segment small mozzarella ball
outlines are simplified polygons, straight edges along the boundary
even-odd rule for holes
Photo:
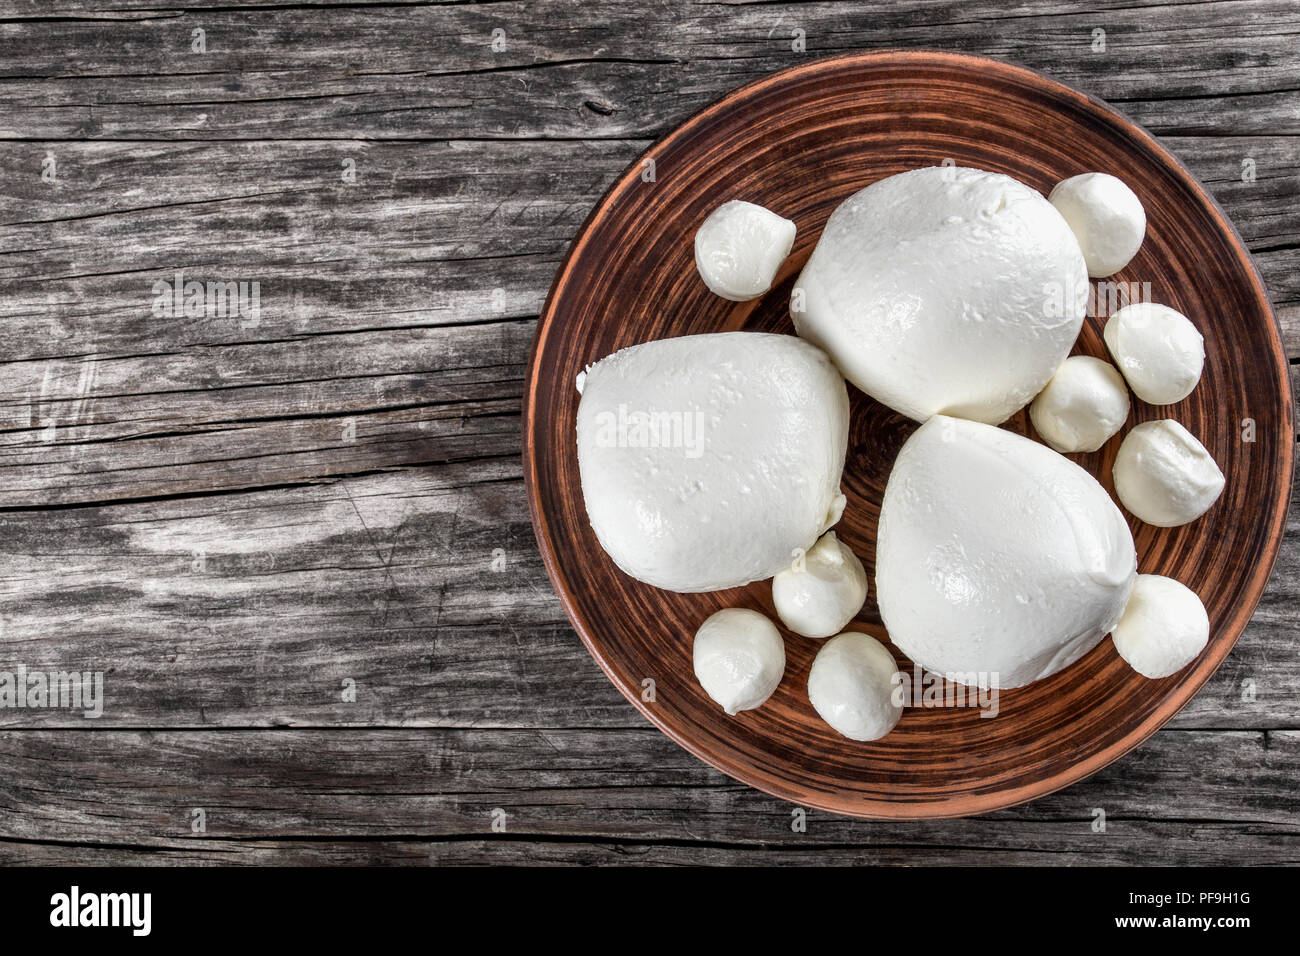
[[[840,632],[862,607],[868,592],[868,581],[862,563],[850,549],[838,540],[834,532],[829,530],[799,561],[773,578],[772,587],[776,610],[782,622],[791,630],[804,637],[825,638]]]
[[[1126,435],[1117,453],[1113,468],[1116,492],[1126,508],[1143,522],[1159,527],[1172,527],[1185,524],[1204,514],[1221,494],[1225,484],[1224,475],[1203,445],[1181,425],[1173,420],[1166,419],[1139,424]]]
[[[1049,196],[1049,200],[1066,221],[1078,241],[1090,276],[1095,278],[1113,275],[1125,267],[1135,256],[1144,238],[1146,223],[1145,213],[1139,197],[1123,182],[1114,176],[1101,173],[1089,173],[1068,178],[1058,183]]]
[[[878,641],[865,633],[845,632],[826,642],[814,659],[808,678],[808,690],[810,701],[817,712],[833,729],[847,738],[860,741],[874,740],[884,736],[896,726],[902,713],[902,701],[895,698],[897,667],[892,654]]]
[[[1127,388],[1121,375],[1111,364],[1091,356],[1073,356],[1065,360],[1047,385],[1030,405],[1030,417],[1036,431],[1050,447],[1061,453],[1092,452],[1098,449],[1122,427],[1128,416],[1130,407]]]
[[[1167,405],[1180,401],[1192,392],[1201,377],[1205,354],[1203,336],[1185,316],[1173,309],[1154,303],[1135,303],[1116,311],[1105,324],[1103,335],[1107,346],[1131,388],[1140,399],[1154,405]]]
[[[796,233],[796,225],[760,205],[734,200],[723,203],[701,225],[695,236],[695,257],[697,268],[706,286],[717,295],[732,301],[748,301],[761,295],[769,289],[781,265],[790,253]]]
[[[1198,595],[1182,584],[1165,576],[1141,574],[1137,578],[1124,613],[1111,636],[1119,655],[1139,673],[1148,678],[1157,679],[1172,675],[1194,660],[1207,645],[1210,626],[1206,610]]]
[[[775,625],[761,613],[749,609],[731,608],[718,611],[705,620],[695,635],[693,653],[695,674],[705,691],[730,715],[762,705],[774,692],[782,679],[785,667],[785,652],[783,640]]]

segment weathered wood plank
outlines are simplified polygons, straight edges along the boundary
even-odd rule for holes
[[[532,320],[468,326],[391,330],[181,350],[175,353],[2,364],[0,376],[7,399],[0,399],[0,508],[27,508],[187,494],[201,494],[317,481],[357,473],[519,453],[519,413]],[[1293,366],[1293,386],[1300,395],[1300,366]]]
[[[1295,863],[1299,843],[1288,790],[1300,768],[1300,732],[1163,732],[1144,747],[1079,785],[1021,807],[967,820],[880,824],[810,811],[805,832],[793,832],[791,805],[734,783],[697,761],[654,730],[516,732],[306,731],[179,733],[0,733],[0,766],[9,785],[0,797],[0,861],[59,858],[64,844],[105,844],[108,858],[195,859],[205,862],[273,862],[282,853],[296,862],[355,858],[348,839],[379,838],[388,846],[358,856],[444,862],[511,860],[613,861],[624,843],[645,862],[740,861],[747,857],[809,861],[813,852],[864,862],[968,861],[991,852],[1028,862]],[[492,837],[493,814],[504,810],[505,835]],[[204,810],[204,833],[193,832],[194,809]],[[1227,833],[1254,847],[1251,860],[1240,860],[1240,844]],[[1105,812],[1106,832],[1093,832],[1098,809]],[[645,846],[664,842],[682,845],[673,851]]]
[[[193,245],[209,233],[213,248],[272,270],[281,265],[328,262],[350,252],[378,267],[390,256],[427,262],[556,252],[581,222],[590,202],[650,141],[506,144],[486,142],[379,143],[342,140],[309,142],[204,143],[4,142],[0,148],[6,167],[0,195],[0,219],[14,231],[7,235],[7,246],[48,245],[38,262],[54,274],[98,251],[104,260],[91,259],[86,265],[110,265],[127,252],[123,248],[96,250],[96,239],[129,242],[140,272],[152,266],[169,271],[209,251]],[[267,245],[252,252],[225,245],[233,234]],[[1269,138],[1258,148],[1265,156],[1284,149],[1287,137]],[[355,249],[339,241],[344,238],[369,240]],[[9,264],[3,275],[22,274]]]
[[[508,454],[513,436],[500,418],[516,408],[532,326],[509,318],[538,308],[560,250],[605,183],[643,144],[623,141],[613,149],[532,143],[519,150],[499,144],[442,144],[440,151],[396,143],[368,147],[354,188],[331,181],[337,170],[312,144],[82,144],[64,161],[55,191],[32,175],[11,180],[0,210],[19,238],[1,273],[11,294],[0,298],[0,317],[12,332],[10,361],[0,366],[0,503],[11,506],[222,490],[460,457],[472,446],[483,454]],[[1248,226],[1277,301],[1287,302],[1300,276],[1284,237],[1300,232],[1293,140],[1277,137],[1261,141],[1184,139],[1191,163]],[[259,315],[190,318],[152,315],[153,283],[179,270],[199,279],[258,281],[263,290]],[[259,212],[266,200],[240,186],[242,170],[274,199],[276,214]],[[15,144],[0,146],[0,169],[20,165]],[[1256,181],[1242,182],[1239,166],[1244,152],[1256,162]],[[365,415],[361,440],[346,448],[340,437]],[[1286,320],[1289,347],[1300,356],[1300,339]],[[228,201],[248,207],[241,213],[220,212]],[[253,458],[242,453],[250,445],[269,450]],[[282,241],[287,222],[295,241]]]
[[[72,144],[51,149],[3,144],[0,162],[14,162],[17,172],[3,176],[0,219],[7,227],[0,277],[6,291],[0,317],[11,332],[5,356],[12,360],[111,353],[138,355],[174,352],[185,346],[281,340],[347,331],[490,321],[536,314],[564,247],[604,187],[645,145],[626,142],[614,144],[534,144],[522,152],[499,144],[374,145],[370,144]],[[208,309],[198,318],[156,306],[155,282],[174,282],[177,273],[198,282],[258,282],[257,312]],[[47,153],[53,155],[55,183],[43,183],[38,172]],[[354,185],[344,183],[343,159],[356,162]]]
[[[611,143],[151,143],[0,143],[0,222],[8,227],[6,251],[0,258],[0,317],[12,331],[9,359],[114,353],[177,351],[182,345],[235,343],[351,330],[494,320],[536,313],[560,255],[601,192],[648,143],[625,140]],[[1300,137],[1269,136],[1217,139],[1178,137],[1168,144],[1214,191],[1256,252],[1275,303],[1300,303],[1293,237],[1300,232]],[[188,280],[259,282],[257,315],[157,315],[155,281],[172,282],[182,270]],[[53,162],[54,182],[40,177],[46,162]]]
[[[1280,853],[1268,845],[1276,831],[1251,824],[1124,821],[1125,841],[1100,839],[1079,849],[1059,849],[1081,824],[1035,825],[1014,824],[1028,848],[1012,849],[985,845],[911,846],[887,840],[849,847],[714,846],[653,840],[631,841],[550,840],[501,838],[418,840],[331,839],[318,841],[206,840],[196,846],[133,848],[100,844],[0,843],[0,862],[10,866],[477,866],[901,866],[940,865],[961,866],[1284,865],[1296,863],[1296,853]],[[1223,848],[1237,847],[1235,858]]]
[[[933,46],[990,54],[1027,65],[1117,102],[1157,132],[1214,134],[1300,132],[1300,111],[1291,92],[1300,62],[1293,6],[1283,0],[1098,9],[1092,4],[1056,4],[1043,16],[1030,9],[1009,16],[997,2],[928,4],[921,0],[882,7],[834,3],[759,4],[755,6],[599,3],[553,0],[547,4],[507,3],[467,6],[337,7],[326,17],[303,17],[297,9],[183,9],[179,3],[140,19],[117,20],[109,32],[93,12],[117,6],[78,5],[89,17],[0,23],[0,41],[8,52],[3,82],[8,106],[0,120],[0,139],[460,138],[609,138],[659,135],[681,116],[739,84],[811,56],[880,46]],[[204,29],[205,53],[192,52],[193,30]],[[1095,29],[1105,30],[1105,49],[1094,51]],[[493,30],[504,30],[504,48],[493,51]],[[802,52],[794,51],[796,31],[802,31]]]
[[[336,480],[314,479],[297,487],[105,506],[10,512],[0,515],[0,668],[105,670],[105,714],[93,723],[67,710],[0,709],[0,727],[316,726],[545,727],[637,725],[641,719],[604,677],[574,635],[550,586],[532,537],[518,458],[511,456]],[[1269,591],[1233,655],[1175,722],[1184,728],[1300,728],[1300,664],[1292,648],[1300,617],[1300,515],[1296,509]],[[355,703],[341,699],[345,678],[359,687]]]
[[[531,321],[456,328],[407,329],[276,343],[218,347],[113,360],[19,363],[0,370],[17,400],[0,404],[0,507],[36,506],[175,494],[189,494],[299,482],[393,467],[518,454],[523,364],[532,335]]]
[[[454,329],[406,330],[335,337],[334,348],[304,341],[212,348],[176,356],[59,361],[0,366],[11,399],[0,403],[0,508],[52,506],[180,494],[198,494],[312,481],[384,468],[428,465],[465,458],[506,456],[518,453],[518,415],[531,322]]]

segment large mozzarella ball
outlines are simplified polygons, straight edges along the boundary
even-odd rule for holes
[[[1185,316],[1175,310],[1156,303],[1134,303],[1115,312],[1107,321],[1103,334],[1107,346],[1131,388],[1140,399],[1153,405],[1167,405],[1180,401],[1193,391],[1202,374],[1205,355],[1203,336]]]
[[[983,424],[936,416],[911,435],[896,459],[882,500],[876,555],[876,595],[882,619],[894,644],[921,667],[968,686],[1011,688],[1027,684],[1065,668],[1099,643],[1121,617],[1136,573],[1136,553],[1128,524],[1107,493],[1087,471],[1038,442]]]
[[[807,553],[773,578],[772,586],[774,603],[779,617],[789,629],[805,637],[826,638],[838,633],[861,609],[868,592],[867,576],[861,562],[848,547],[838,540],[834,531],[828,531]]]
[[[1146,220],[1144,209],[1137,195],[1120,179],[1105,173],[1090,173],[1070,177],[1060,182],[1050,193],[1049,200],[1060,212],[1073,231],[1082,250],[1090,277],[1110,277],[1124,268],[1138,252],[1145,234]]]
[[[733,332],[670,338],[624,349],[592,365],[582,378],[577,420],[578,463],[587,513],[601,546],[624,572],[651,585],[684,593],[727,588],[769,578],[788,566],[796,549],[808,549],[840,517],[845,503],[839,487],[847,447],[849,408],[845,382],[823,352],[794,336]]]
[[[1167,577],[1144,574],[1138,577],[1128,604],[1111,637],[1120,656],[1143,676],[1154,679],[1170,676],[1190,663],[1201,653],[1208,641],[1210,626],[1206,609],[1198,596],[1183,584]]]
[[[897,725],[903,709],[900,697],[896,692],[898,671],[894,658],[880,642],[866,634],[849,632],[838,635],[825,643],[815,657],[808,678],[809,699],[818,714],[837,732],[850,739],[860,741],[876,740],[886,735]]]
[[[731,608],[718,611],[705,620],[696,633],[693,649],[694,671],[702,687],[729,715],[761,706],[774,692],[782,679],[785,667],[784,643],[775,625],[761,613],[749,609]]]
[[[723,203],[705,220],[696,233],[694,245],[697,268],[707,287],[717,295],[733,301],[745,301],[758,297],[769,289],[782,263],[789,256],[796,234],[796,224],[757,204],[734,200]]]
[[[1185,524],[1203,515],[1219,497],[1225,485],[1225,477],[1206,448],[1178,422],[1166,419],[1142,423],[1131,430],[1120,445],[1113,467],[1113,476],[1117,495],[1125,507],[1143,522],[1159,527],[1171,527]]]
[[[1088,289],[1084,259],[1066,222],[1042,195],[1008,176],[960,167],[934,167],[910,171],[881,180],[845,200],[832,214],[792,294],[791,313],[799,334],[825,349],[851,382],[878,401],[920,422],[942,413],[997,424],[1027,404],[1046,384],[1073,346],[1085,314]]]
[[[1068,357],[1044,389],[1030,405],[1030,417],[1037,432],[1049,446],[1061,453],[1092,452],[1099,448],[1122,427],[1128,416],[1130,405],[1125,381],[1113,365],[1089,356]]]

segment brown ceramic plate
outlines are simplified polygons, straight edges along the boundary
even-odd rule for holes
[[[736,779],[801,805],[874,819],[946,817],[987,812],[1043,795],[1090,775],[1141,743],[1186,705],[1228,655],[1260,599],[1279,548],[1289,497],[1295,436],[1287,364],[1266,293],[1238,234],[1205,189],[1147,133],[1103,103],[1035,73],[978,56],[887,50],[815,60],[747,85],[691,118],[628,168],[599,203],[565,257],[541,316],[529,368],[524,421],[525,474],[535,530],[548,572],[574,626],[594,658],[635,707],[680,745]],[[586,365],[622,347],[670,336],[743,329],[793,333],[787,309],[791,287],[835,205],[862,187],[899,171],[947,162],[1009,174],[1046,193],[1063,177],[1100,169],[1130,183],[1148,210],[1148,235],[1137,257],[1113,283],[1150,283],[1149,297],[1186,313],[1204,333],[1208,359],[1200,386],[1178,406],[1155,408],[1134,400],[1130,423],[1172,416],[1202,440],[1228,477],[1225,494],[1204,517],[1182,528],[1158,529],[1131,519],[1141,571],[1176,577],[1202,596],[1213,626],[1209,646],[1196,662],[1170,678],[1148,682],[1124,664],[1108,639],[1063,673],[1002,695],[998,717],[984,720],[974,708],[907,709],[894,733],[872,744],[847,741],[818,719],[807,698],[806,679],[819,642],[787,634],[787,672],[766,706],[728,718],[693,679],[692,637],[701,620],[720,608],[746,605],[774,616],[768,581],[729,591],[684,596],[659,590],[622,575],[599,547],[585,515],[575,450],[576,374]],[[757,302],[735,304],[704,288],[693,265],[693,234],[712,208],[733,197],[759,203],[798,223],[796,246],[771,291]],[[896,453],[915,425],[851,388],[852,422],[843,486],[849,504],[837,531],[874,575],[875,535],[882,492]],[[1072,456],[1113,492],[1110,473],[1119,437],[1095,454]],[[1087,320],[1075,351],[1103,357],[1104,306]],[[885,638],[873,589],[852,628]],[[1032,435],[1023,411],[1004,427]]]

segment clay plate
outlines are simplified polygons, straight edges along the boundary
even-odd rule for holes
[[[985,58],[936,52],[884,51],[815,60],[749,84],[691,118],[630,166],[598,204],[562,263],[541,317],[528,370],[524,424],[525,476],[534,525],[547,570],[577,632],[608,677],[649,720],[689,751],[738,780],[803,806],[872,818],[930,818],[982,813],[1038,797],[1090,775],[1144,741],[1191,699],[1228,655],[1260,599],[1279,548],[1289,500],[1295,430],[1287,364],[1265,290],[1236,231],[1204,188],[1147,133],[1098,100],[1023,69]],[[785,681],[765,707],[730,718],[708,699],[692,676],[691,643],[699,622],[719,608],[745,605],[773,615],[769,582],[710,594],[679,595],[640,584],[621,573],[600,549],[585,515],[575,450],[576,375],[584,366],[622,347],[670,336],[743,329],[793,333],[787,309],[791,287],[834,207],[856,190],[899,171],[947,162],[1007,173],[1046,193],[1063,177],[1100,169],[1129,182],[1148,210],[1148,235],[1136,260],[1112,281],[1119,302],[1149,281],[1149,297],[1186,313],[1206,336],[1204,378],[1188,400],[1160,409],[1135,401],[1129,424],[1172,416],[1202,440],[1228,477],[1225,493],[1207,515],[1185,527],[1159,530],[1130,518],[1142,571],[1175,577],[1201,595],[1213,624],[1209,647],[1194,664],[1166,680],[1148,681],[1127,668],[1108,639],[1066,671],[1022,689],[1003,691],[993,720],[972,708],[908,708],[893,734],[866,745],[841,738],[819,719],[807,700],[806,679],[818,643],[788,633]],[[735,305],[709,293],[693,268],[693,234],[712,208],[733,197],[759,203],[798,223],[797,245],[770,293],[756,302]],[[878,508],[892,462],[915,425],[851,388],[852,424],[843,486],[849,505],[836,531],[860,556],[873,579]],[[1096,454],[1073,456],[1110,490],[1117,436]],[[1100,333],[1109,302],[1085,324],[1075,352],[1105,357]],[[886,639],[872,586],[867,604],[851,627]],[[1033,434],[1023,411],[1005,427]],[[642,700],[646,679],[655,681],[654,701]]]

